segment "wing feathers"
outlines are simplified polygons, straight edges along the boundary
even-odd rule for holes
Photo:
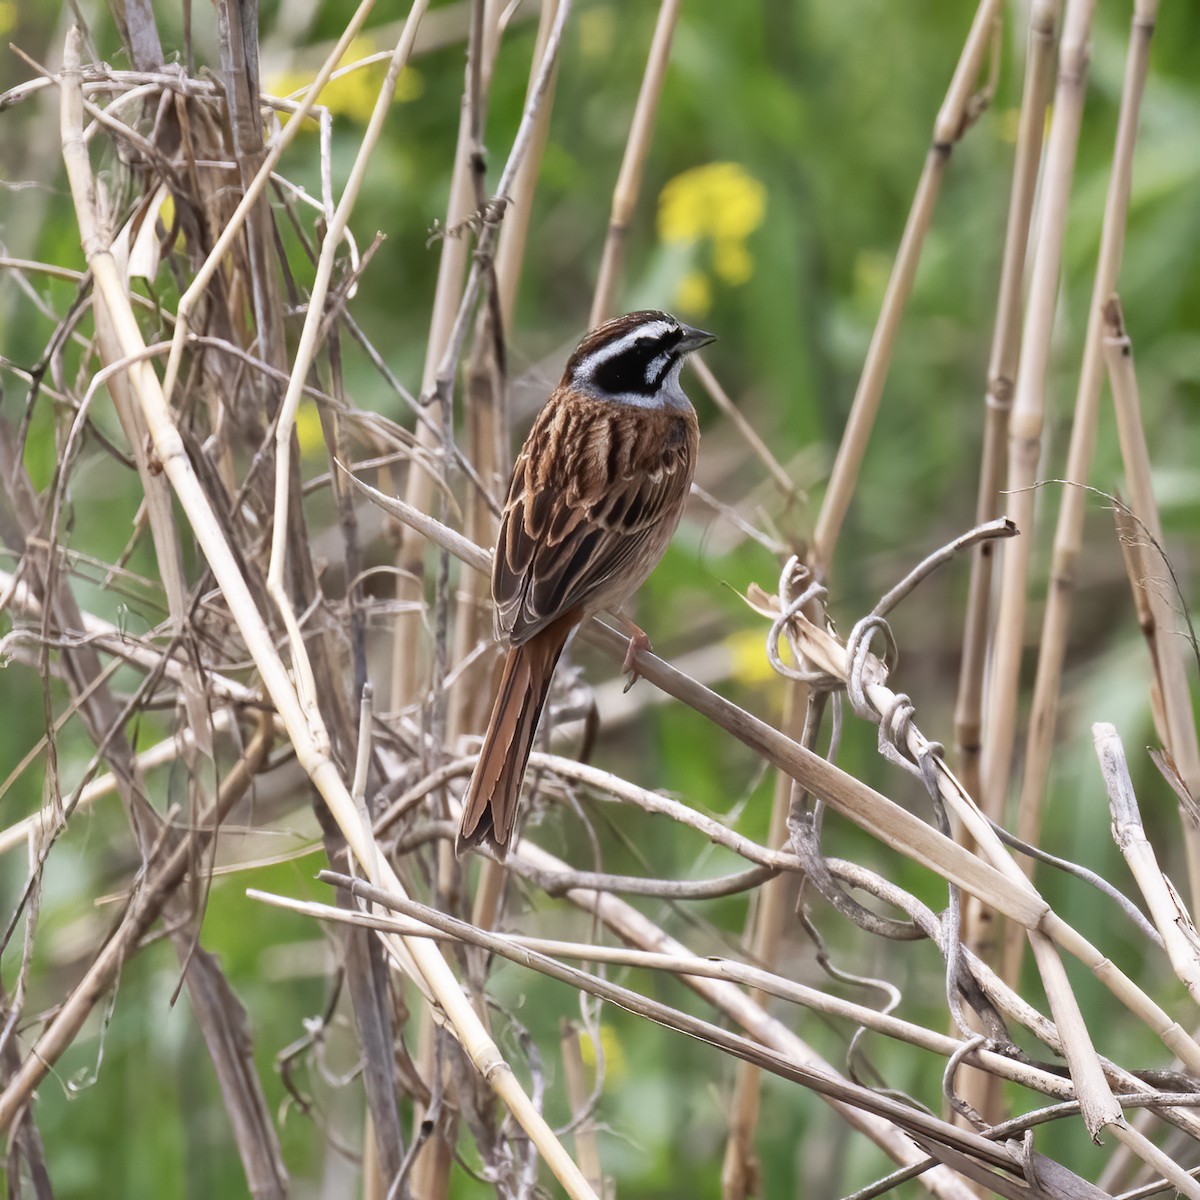
[[[561,393],[543,409],[516,464],[503,519],[493,578],[497,633],[516,645],[530,638],[568,608],[595,609],[621,599],[640,584],[667,545],[690,487],[699,435],[693,412],[633,410],[584,396]]]

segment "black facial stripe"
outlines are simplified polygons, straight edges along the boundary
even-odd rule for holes
[[[634,339],[620,352],[596,364],[592,370],[591,381],[598,388],[611,394],[630,393],[650,395],[657,391],[679,356],[672,352],[682,338],[682,330],[676,327],[656,337],[648,336]],[[581,365],[585,370],[589,365],[586,358]]]

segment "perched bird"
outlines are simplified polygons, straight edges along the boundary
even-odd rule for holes
[[[492,574],[496,638],[508,646],[500,684],[478,760],[466,792],[456,851],[487,841],[501,858],[507,854],[530,750],[558,659],[575,628],[599,610],[619,608],[641,585],[661,559],[682,515],[695,469],[699,435],[696,414],[679,383],[684,357],[716,339],[660,311],[639,311],[610,320],[587,333],[570,356],[561,381],[538,416],[515,463],[501,521]],[[632,674],[633,653],[650,645],[646,635],[634,626],[624,668]]]

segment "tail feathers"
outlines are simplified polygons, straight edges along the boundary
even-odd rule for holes
[[[460,855],[468,848],[487,841],[501,860],[507,853],[529,756],[556,665],[576,621],[558,621],[522,645],[509,649],[483,745],[465,796],[462,819],[456,842],[456,853]]]

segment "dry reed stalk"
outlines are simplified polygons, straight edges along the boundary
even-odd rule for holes
[[[1042,901],[1045,908],[1036,925],[1026,927],[1052,1008],[1068,1017],[1067,1031],[1078,1036],[1077,1051],[1092,1080],[1096,1077],[1088,1062],[1095,1059],[1073,995],[1050,943],[1066,951],[1089,968],[1124,1006],[1146,1024],[1191,1071],[1200,1071],[1200,1045],[1160,1006],[1094,946]],[[982,859],[1016,886],[1027,880],[988,820],[943,761],[940,752],[908,719],[900,730],[907,757],[914,764],[929,762],[940,797],[972,839]],[[799,614],[793,620],[795,635],[794,648],[800,661],[808,660],[836,678],[849,679],[845,651],[835,638]],[[869,658],[863,674],[863,694],[882,721],[892,722],[895,713],[901,710],[897,696],[883,683],[883,674]],[[1030,883],[1030,895],[1038,896]],[[977,898],[986,902],[986,898],[977,892]]]
[[[547,89],[546,99],[538,113],[535,134],[528,154],[517,172],[511,189],[509,210],[502,228],[496,254],[495,266],[499,304],[505,335],[510,331],[524,258],[526,238],[532,214],[533,200],[552,113],[557,76],[557,67]],[[546,51],[558,6],[558,0],[542,0],[538,27],[526,96],[528,103],[535,85],[538,67]]]
[[[358,862],[389,889],[404,890],[391,867],[379,856],[370,829],[363,826],[347,786],[329,756],[329,736],[318,713],[305,708],[287,672],[205,492],[196,475],[168,407],[161,382],[142,356],[144,341],[94,209],[95,190],[82,133],[82,97],[80,83],[81,35],[72,25],[64,55],[62,121],[63,152],[81,234],[81,242],[99,294],[109,310],[121,355],[130,360],[129,377],[158,457],[248,649],[300,763],[321,795]],[[397,941],[388,947],[436,1000],[475,1066],[521,1124],[570,1195],[590,1198],[595,1195],[522,1088],[482,1025],[439,951],[425,943]]]
[[[1063,0],[1039,0],[1030,9],[1027,55],[995,319],[988,363],[984,413],[984,429],[975,523],[992,521],[999,513],[1009,416],[1018,356],[1024,274],[1049,93],[1055,67],[1056,29]],[[981,716],[995,546],[987,542],[973,550],[954,723],[959,772],[970,795],[981,795],[979,775]]]
[[[1039,968],[1059,1024],[1090,1129],[1120,1119],[1053,943],[1083,962],[1126,1008],[1146,1024],[1191,1070],[1200,1071],[1200,1045],[1132,980],[1052,910],[1038,894],[939,755],[933,758],[940,795],[978,844],[987,862],[849,775],[649,653],[640,651],[634,658],[639,675],[676,697],[746,744],[856,824],[1024,926],[1037,952]],[[423,514],[406,513],[405,507],[358,482],[357,486],[389,511],[427,531],[428,535],[477,570],[488,571],[490,554]],[[794,619],[806,642],[797,648],[829,673],[846,679],[845,651],[831,636],[799,615]],[[624,656],[628,643],[617,631],[594,621],[582,634],[618,660]],[[896,710],[896,696],[885,687],[877,668],[864,675],[865,691],[881,714]],[[932,747],[910,721],[906,732],[912,762],[932,757]]]
[[[667,953],[506,933],[500,936],[515,950],[525,948],[550,956],[670,973],[678,976],[722,980],[746,986],[773,998],[785,1000],[831,1018],[840,1019],[944,1058],[960,1057],[964,1062],[973,1062],[998,1077],[1064,1100],[1075,1096],[1072,1084],[1062,1076],[1008,1057],[984,1046],[972,1047],[970,1043],[787,978],[763,968],[715,956]],[[345,909],[248,888],[247,897],[324,921],[444,941],[456,941],[452,934],[436,931],[416,920]],[[1136,1089],[1137,1081],[1130,1076],[1118,1082]],[[1200,1121],[1191,1128],[1200,1129]]]
[[[1019,676],[1024,638],[1028,563],[1034,537],[1034,485],[1040,452],[1045,406],[1045,387],[1071,185],[1084,101],[1094,0],[1067,0],[1059,59],[1059,72],[1043,177],[1041,213],[1033,259],[1009,429],[1007,484],[1009,514],[1022,535],[1003,549],[1000,566],[1001,579],[985,715],[981,805],[990,818],[1001,821],[1008,790],[1015,741]]]
[[[1141,625],[1150,648],[1155,689],[1152,706],[1157,727],[1193,806],[1200,797],[1200,746],[1188,678],[1189,644],[1180,634],[1171,598],[1177,589],[1164,553],[1164,534],[1153,488],[1150,456],[1143,423],[1131,341],[1126,333],[1119,300],[1114,296],[1105,305],[1105,334],[1103,347],[1115,410],[1123,463],[1131,499],[1131,514],[1140,527],[1132,531],[1127,545],[1138,550],[1139,570],[1132,579],[1135,597],[1140,599],[1145,610]],[[1180,805],[1180,817],[1187,850],[1193,909],[1200,889],[1200,850],[1192,806]]]
[[[447,415],[442,411],[443,401],[435,394],[439,369],[449,346],[463,296],[471,247],[465,225],[475,208],[472,161],[474,149],[472,123],[479,115],[464,103],[460,117],[421,387],[421,397],[428,420],[418,430],[418,446],[430,455],[447,450],[439,441]],[[398,613],[393,631],[390,706],[395,711],[416,703],[423,673],[419,653],[423,640],[421,612],[416,608]],[[424,542],[409,529],[400,527],[396,556],[398,601],[403,605],[424,604]],[[435,487],[432,472],[414,463],[406,480],[405,497],[409,504],[422,511],[430,511]],[[495,54],[500,40],[493,29],[484,29],[480,55]],[[478,70],[481,77],[491,77],[492,62],[484,61],[467,66]],[[484,22],[497,20],[499,14],[490,3],[484,9]]]
[[[214,275],[241,235],[243,226],[270,181],[272,171],[314,107],[325,85],[374,6],[375,0],[361,0],[342,33],[300,102],[295,107],[264,158],[254,179],[245,190],[233,213],[225,224],[205,262],[196,272],[180,300],[175,313],[175,325],[170,354],[162,387],[167,403],[172,397],[193,310],[203,297]]]
[[[1077,567],[1082,548],[1082,538],[1087,492],[1074,484],[1086,483],[1094,450],[1103,375],[1102,343],[1104,334],[1103,306],[1116,285],[1122,257],[1132,179],[1132,166],[1157,0],[1137,4],[1130,33],[1113,156],[1087,324],[1063,489],[1055,534],[1028,732],[1016,827],[1018,837],[1035,845],[1039,841],[1043,801],[1055,738],[1057,714]],[[1006,977],[1016,979],[1019,968],[1020,942],[1006,946]]]
[[[977,113],[970,113],[972,92],[1001,10],[993,0],[981,0],[935,122],[933,140],[913,202],[815,528],[810,564],[816,577],[826,576],[861,466],[889,368],[894,339],[911,290],[944,170],[954,144],[962,137]],[[722,1178],[723,1200],[742,1200],[756,1186],[752,1135],[758,1118],[760,1078],[752,1065],[738,1064]],[[753,919],[749,936],[763,962],[773,964],[782,935],[787,895],[783,879],[765,884],[762,902]],[[806,686],[790,683],[785,704],[784,733],[791,739],[800,737],[810,700]],[[792,779],[782,772],[776,780],[771,821],[772,836],[783,840],[794,788]],[[771,466],[774,457],[760,452],[759,456]]]
[[[1047,109],[1055,67],[1058,22],[1063,0],[1039,0],[1030,10],[1027,56],[995,319],[987,371],[983,439],[975,521],[980,524],[998,517],[1014,381],[1017,367],[1025,268]],[[969,795],[981,796],[981,733],[986,661],[993,603],[992,586],[996,547],[989,541],[973,550],[953,725],[960,773]],[[993,922],[991,912],[972,897],[964,907],[964,943],[983,959],[993,955]],[[968,1069],[963,1075],[963,1097],[967,1104],[988,1117],[999,1118],[1001,1098],[993,1080]]]
[[[1200,942],[1193,919],[1175,888],[1164,875],[1145,832],[1122,744],[1115,727],[1107,723],[1096,723],[1093,727],[1095,747],[1109,800],[1114,837],[1147,903],[1151,917],[1162,938],[1173,969],[1194,1000],[1200,1003]]]
[[[722,982],[694,976],[686,982],[702,996],[718,995],[718,1006],[751,1031],[764,1050],[749,1056],[787,1078],[805,1083],[898,1162],[913,1162],[912,1143],[892,1137],[907,1125],[912,1109],[878,1102],[878,1094],[848,1085],[828,1063],[751,1001],[737,988]],[[640,913],[607,894],[574,889],[566,896],[581,906],[590,908],[622,937],[638,944],[644,939],[671,954],[687,954],[686,949],[649,923]],[[397,911],[420,912],[422,921],[500,954],[507,949],[505,939],[396,897]],[[662,1023],[672,1023],[672,1012],[667,1007],[594,979],[587,989]],[[680,1012],[678,1027],[733,1054],[743,1053],[756,1043],[722,1034],[719,1028]],[[976,1136],[922,1115],[916,1124],[978,1152],[995,1165],[1005,1165],[1005,1156],[995,1155],[993,1146],[975,1140]],[[959,1180],[950,1175],[926,1182],[933,1195],[962,1197],[970,1194]],[[582,973],[558,965],[542,956],[535,957],[539,969],[579,986],[586,981]],[[358,881],[349,881],[355,891],[379,901],[386,894],[374,889],[364,891]],[[533,966],[536,952],[523,948],[515,953],[516,961]],[[558,862],[540,849],[534,857],[542,864]]]
[[[564,1023],[560,1040],[567,1096],[572,1115],[576,1156],[581,1168],[596,1192],[603,1198],[607,1195],[596,1136],[595,1125],[588,1112],[594,1100],[586,1081],[586,1070],[583,1059],[581,1034],[578,1025]]]
[[[484,944],[510,960],[537,969],[550,966],[549,955],[666,970],[702,979],[732,979],[758,986],[778,996],[814,1007],[818,1011],[850,1018],[914,1044],[957,1059],[970,1052],[970,1045],[799,985],[757,968],[675,953],[628,951],[611,947],[518,936],[487,934],[407,901],[396,900],[399,908],[413,917],[436,923],[436,929],[413,920],[379,917],[252,891],[253,898],[322,919],[352,923],[367,928],[401,930],[436,938],[465,938],[474,944]],[[975,1049],[975,1060],[1004,1076],[1059,1097],[1073,1095],[1071,1085],[1060,1077],[1019,1064],[985,1050]],[[1181,1168],[1138,1132],[1119,1129],[1117,1135],[1135,1154],[1166,1174],[1189,1195],[1197,1195],[1195,1181],[1189,1181]],[[1126,1090],[1121,1103],[1170,1106],[1175,1093],[1157,1092],[1127,1073],[1114,1069],[1113,1076]],[[636,995],[625,990],[616,1002],[674,1027],[684,1028],[690,1017],[657,1003],[652,1015]],[[325,872],[328,881],[354,890],[390,907],[390,898],[351,879]],[[1198,1125],[1192,1112],[1177,1107],[1158,1110],[1194,1132]],[[540,861],[557,862],[538,848],[532,848],[534,857]],[[759,1038],[773,1044],[756,1025],[752,1025]],[[579,904],[584,890],[576,888],[573,897]],[[549,971],[557,978],[566,977],[562,969]],[[1057,1049],[1062,1043],[1056,1035],[1051,1042]],[[738,1005],[729,1014],[738,1019]],[[1006,987],[993,976],[996,988]],[[616,901],[617,912],[626,906]],[[658,939],[669,941],[659,930]],[[609,921],[620,933],[622,927]]]
[[[133,952],[142,936],[155,921],[194,858],[194,846],[184,838],[135,894],[120,925],[106,942],[76,986],[45,1027],[32,1048],[0,1093],[0,1129],[8,1129],[34,1091],[75,1039],[94,1008],[114,984],[125,961]],[[273,733],[269,720],[261,725],[245,752],[226,775],[210,812],[202,815],[195,829],[210,836],[223,817],[251,786],[266,757]]]
[[[946,166],[954,147],[978,114],[979,102],[972,103],[973,91],[1003,7],[999,0],[980,0],[944,101],[935,121],[932,143],[926,157],[843,434],[814,531],[810,565],[818,578],[823,578],[830,570],[834,549],[855,488],[888,373],[895,339],[911,290]]]
[[[285,584],[290,504],[291,449],[295,420],[325,315],[325,304],[337,253],[394,95],[399,76],[406,63],[429,0],[414,0],[398,40],[341,197],[326,230],[310,294],[305,319],[285,395],[275,424],[275,498],[267,588],[288,631],[293,673],[300,701],[312,718],[318,715],[317,689],[300,626]]]
[[[662,0],[613,196],[611,213],[588,324],[593,328],[611,315],[616,286],[622,270],[625,244],[630,221],[640,193],[644,164],[649,151],[658,104],[664,82],[674,32],[680,9],[680,0]]]

